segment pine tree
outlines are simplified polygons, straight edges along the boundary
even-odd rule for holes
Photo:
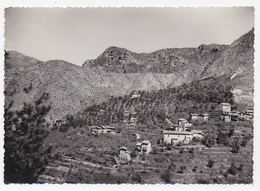
[[[51,151],[51,147],[43,144],[43,141],[46,137],[48,133],[46,129],[48,126],[45,122],[44,117],[48,112],[51,108],[41,104],[44,103],[48,96],[43,96],[33,104],[24,104],[23,110],[15,112],[10,111],[10,107],[5,109],[5,123],[4,127],[5,131],[4,146],[5,151],[4,160],[5,167],[4,168],[4,183],[35,183],[39,175],[43,170],[47,162],[48,155]]]

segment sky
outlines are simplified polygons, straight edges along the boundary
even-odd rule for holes
[[[227,8],[9,8],[5,9],[5,49],[13,49],[24,54],[38,59],[44,61],[58,59],[62,59],[77,65],[82,65],[87,59],[94,59],[100,55],[105,49],[111,46],[116,46],[124,48],[134,52],[140,53],[144,52],[149,53],[160,49],[167,48],[197,47],[202,44],[209,44],[213,43],[222,44],[230,44],[235,40],[250,30],[254,27],[254,9],[251,7],[231,7]]]

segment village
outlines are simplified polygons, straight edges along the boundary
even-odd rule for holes
[[[209,134],[215,134],[204,127],[210,124],[211,116],[207,113],[190,113],[188,119],[180,118],[173,124],[170,119],[165,118],[166,126],[159,130],[143,129],[139,128],[143,124],[138,124],[138,114],[135,110],[129,111],[124,109],[123,114],[124,117],[121,125],[116,124],[112,125],[94,125],[84,128],[71,129],[66,133],[67,143],[60,143],[63,147],[71,149],[60,149],[54,161],[39,178],[38,182],[58,183],[62,183],[67,181],[81,171],[89,174],[90,179],[83,181],[93,182],[104,182],[104,177],[99,180],[105,173],[108,177],[107,183],[139,182],[148,183],[161,183],[163,175],[157,175],[163,172],[175,161],[174,165],[178,166],[177,177],[171,179],[180,183],[195,183],[202,180],[198,179],[203,172],[210,173],[211,167],[208,168],[209,159],[218,164],[214,165],[219,169],[226,165],[227,161],[236,161],[238,156],[235,156],[229,146],[214,146],[215,142],[209,144]],[[251,124],[253,119],[253,110],[249,109],[242,112],[235,110],[231,110],[231,104],[227,103],[220,103],[218,110],[218,119],[225,124],[237,124],[242,123]],[[235,140],[253,132],[247,128],[236,128],[230,137]],[[187,180],[188,176],[182,176],[187,169],[196,174],[196,179]],[[223,181],[222,179],[227,176],[227,172],[225,173],[220,171],[223,177],[215,177],[216,181]],[[67,124],[68,114],[64,119],[58,122],[56,125]],[[251,158],[249,158],[245,165],[241,156],[241,164],[250,167]],[[196,154],[200,159],[198,164],[189,167],[189,163],[196,163]],[[198,175],[197,168],[205,162],[206,170],[202,166]],[[241,147],[240,151],[246,151],[243,155],[252,155]],[[114,180],[117,176],[124,177],[122,180]],[[184,153],[189,154],[188,159],[183,158]],[[133,94],[132,99],[138,98],[141,96]],[[151,170],[152,177],[148,175]],[[220,164],[222,159],[225,164]],[[202,125],[193,125],[197,123]],[[229,133],[230,129],[225,132]],[[93,174],[97,174],[95,178]],[[221,157],[218,155],[222,153]],[[57,143],[55,143],[58,149]],[[79,142],[82,137],[83,139]]]

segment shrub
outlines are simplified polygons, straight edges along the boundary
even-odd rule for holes
[[[237,171],[242,171],[244,166],[243,164],[239,164],[241,165],[237,168],[239,170]]]
[[[194,148],[190,148],[188,152],[192,154],[193,152],[194,154]]]
[[[194,172],[196,172],[198,167],[196,166],[191,170]]]
[[[184,152],[184,148],[181,148],[179,152],[181,154],[185,153]]]
[[[208,161],[207,167],[212,168],[215,162],[211,159]]]
[[[234,142],[232,145],[232,147],[231,152],[234,153],[238,153],[240,148],[239,145],[239,143],[238,142]]]
[[[234,164],[233,162],[228,170],[228,173],[234,176],[237,174],[237,169],[235,165]]]

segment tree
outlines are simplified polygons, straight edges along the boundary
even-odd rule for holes
[[[234,143],[233,141],[231,152],[234,153],[238,153],[240,148],[239,142],[235,141]]]
[[[207,167],[212,168],[215,162],[211,159],[208,161]]]
[[[5,142],[4,147],[5,151],[4,162],[5,165],[4,170],[4,183],[35,183],[40,173],[42,173],[47,162],[48,155],[51,151],[51,147],[43,144],[43,141],[46,137],[48,133],[46,129],[48,126],[45,121],[44,117],[50,109],[50,107],[43,105],[44,101],[37,100],[36,103],[30,104],[25,104],[21,111],[15,111],[17,112],[10,111],[10,107],[6,108],[4,116],[5,118],[5,125],[4,123],[5,135],[4,140]],[[45,99],[47,98],[42,96],[40,99]]]
[[[174,166],[176,165],[172,162],[168,167],[164,173],[161,177],[164,181],[166,183],[171,183],[171,179],[172,175],[171,174],[171,170],[174,170],[176,166]]]
[[[237,169],[235,165],[234,164],[233,162],[228,170],[228,173],[233,175],[234,177],[237,173]]]

